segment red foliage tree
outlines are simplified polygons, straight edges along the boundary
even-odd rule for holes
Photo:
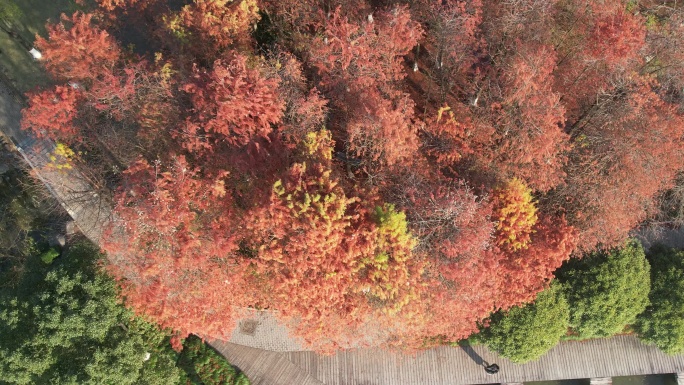
[[[52,132],[48,137],[70,144],[77,144],[82,149],[91,153],[98,153],[114,161],[118,168],[136,158],[142,148],[153,139],[160,148],[169,141],[159,136],[175,126],[179,115],[176,103],[173,99],[174,82],[171,78],[170,66],[158,56],[155,64],[136,58],[121,58],[117,44],[107,33],[93,26],[93,16],[76,12],[70,20],[63,16],[62,23],[49,28],[49,40],[39,39],[38,45],[45,50],[46,59],[45,65],[56,79],[70,79],[69,86],[59,87],[53,99],[46,93],[32,97],[31,106],[26,112],[25,127],[33,125],[43,132]],[[65,26],[65,21],[69,21],[70,27]]]
[[[490,81],[488,86],[483,86],[481,107],[473,109],[476,115],[474,128],[473,139],[482,150],[476,154],[476,159],[503,180],[520,177],[537,190],[547,190],[562,182],[565,159],[564,153],[567,149],[569,137],[562,131],[565,111],[560,102],[560,95],[552,91],[552,79],[551,74],[555,67],[555,53],[551,46],[525,41],[510,42],[505,39],[504,43],[512,45],[514,49],[498,53],[502,56],[490,71]]]
[[[439,167],[443,167],[449,172],[453,174],[457,173],[454,166],[466,156],[473,154],[476,150],[470,147],[474,144],[469,140],[468,136],[472,129],[472,122],[468,122],[464,123],[457,120],[456,116],[448,105],[439,109],[435,117],[430,117],[426,119],[424,128],[421,132],[422,146],[427,155],[433,159]]]
[[[280,131],[286,141],[295,146],[307,140],[307,136],[312,132],[316,132],[322,128],[327,117],[328,110],[327,106],[328,102],[315,87],[311,88],[303,72],[302,64],[293,55],[286,52],[274,52],[274,59],[270,60],[266,69],[274,73],[266,77],[276,77],[280,80],[278,90],[279,98],[284,101],[285,107]]]
[[[560,96],[552,91],[551,73],[555,66],[555,58],[551,47],[528,44],[524,47],[519,47],[518,52],[502,75],[506,92],[500,108],[493,108],[501,113],[496,120],[496,124],[499,144],[495,152],[496,165],[526,180],[534,189],[547,190],[561,182],[563,175],[564,153],[567,149],[568,138],[562,130],[565,112],[560,103]]]
[[[225,142],[233,146],[242,146],[256,138],[267,138],[272,130],[272,125],[280,121],[283,113],[284,106],[277,93],[278,79],[266,79],[255,69],[248,68],[246,56],[236,55],[228,61],[216,60],[211,71],[195,68],[191,82],[185,85],[184,89],[191,97],[195,114],[194,119],[189,119],[182,134],[182,145],[190,151],[213,150],[218,143]]]
[[[589,43],[592,56],[597,59],[601,58],[607,61],[611,64],[620,66],[635,57],[644,44],[645,35],[644,20],[628,13],[623,9],[610,10],[609,13],[601,15],[596,19]]]
[[[109,256],[111,272],[122,281],[123,295],[127,304],[164,327],[170,327],[184,335],[191,332],[202,332],[205,337],[227,338],[241,307],[256,304],[254,297],[250,297],[251,281],[247,280],[247,265],[239,259],[231,256],[236,249],[234,228],[231,222],[231,200],[225,189],[224,182],[225,173],[210,177],[201,178],[198,171],[189,166],[183,157],[179,157],[165,172],[158,163],[153,166],[144,161],[137,162],[126,171],[124,187],[118,195],[117,216],[109,230],[108,242],[103,245]]]
[[[431,287],[430,295],[424,299],[430,320],[422,335],[431,336],[438,336],[448,341],[457,341],[465,338],[478,331],[478,322],[485,318],[495,310],[498,304],[499,284],[495,273],[499,266],[500,255],[489,249],[474,253],[467,254],[457,259],[446,260],[438,260],[431,271],[433,283]]]
[[[65,141],[69,143],[83,139],[78,135],[79,131],[74,121],[78,113],[78,105],[82,98],[82,93],[78,90],[70,86],[56,86],[54,90],[50,91],[45,91],[35,94],[29,95],[29,107],[23,110],[22,129],[31,130],[37,137],[41,138],[45,137],[57,141]]]
[[[556,19],[558,27],[559,39],[556,45],[560,58],[555,74],[554,88],[562,97],[571,121],[581,115],[583,110],[592,104],[600,90],[609,88],[610,74],[617,70],[628,71],[637,69],[643,61],[638,51],[644,46],[645,32],[645,23],[641,16],[628,12],[622,2],[596,2],[568,1],[559,3]]]
[[[494,224],[491,220],[491,206],[485,199],[479,198],[462,182],[452,182],[431,169],[424,161],[417,160],[412,166],[393,174],[380,194],[406,213],[411,232],[419,241],[413,252],[414,258],[422,259],[426,262],[418,291],[419,299],[410,303],[390,320],[380,319],[385,327],[399,338],[394,343],[404,348],[416,349],[425,346],[426,338],[438,336],[445,339],[455,341],[466,337],[477,330],[477,322],[485,317],[493,310],[497,295],[497,279],[492,279],[491,272],[497,267],[499,255],[491,252],[493,242]]]
[[[308,134],[300,152],[307,163],[295,163],[283,178],[274,184],[270,202],[267,206],[256,208],[248,216],[247,229],[249,249],[256,257],[253,261],[257,280],[262,282],[264,298],[276,308],[280,317],[291,322],[296,333],[317,350],[333,352],[336,348],[353,346],[374,332],[364,333],[370,319],[380,317],[387,321],[417,299],[420,291],[421,263],[413,254],[415,239],[408,233],[405,217],[390,205],[378,206],[372,214],[358,197],[348,197],[330,169],[333,143],[327,131]]]
[[[339,329],[341,320],[350,328],[368,311],[364,295],[353,289],[356,284],[356,267],[361,256],[370,254],[373,246],[370,230],[364,231],[357,223],[363,219],[358,198],[348,198],[332,175],[323,165],[314,163],[311,167],[304,164],[294,164],[284,181],[278,181],[274,186],[270,204],[251,213],[248,225],[253,251],[257,257],[255,261],[255,279],[263,282],[263,294],[284,319],[298,319],[295,329],[306,342],[320,350],[334,351],[348,339],[348,332]]]
[[[514,178],[503,186],[494,190],[492,199],[493,203],[494,218],[497,222],[496,228],[497,232],[496,243],[498,247],[507,251],[517,251],[522,249],[526,249],[530,241],[530,236],[533,232],[533,228],[537,222],[537,209],[533,201],[532,192],[521,180]]]
[[[355,21],[359,21],[373,14],[373,8],[366,0],[347,0],[343,1],[337,0],[332,1],[322,0],[302,0],[298,1],[262,0],[260,4],[276,27],[274,29],[276,33],[288,31],[295,32],[283,37],[284,42],[298,44],[308,44],[311,40],[311,31],[318,31],[325,22],[331,15],[337,7],[342,7],[346,15]]]
[[[176,81],[171,77],[169,64],[164,62],[150,63],[144,60],[129,60],[120,62],[120,68],[100,68],[100,72],[92,80],[87,87],[82,88],[84,99],[82,111],[85,116],[80,122],[82,135],[90,138],[94,142],[99,142],[123,164],[134,162],[141,153],[152,153],[159,157],[165,156],[169,147],[176,147],[170,144],[169,132],[175,132],[182,118],[179,111],[179,102],[175,99]]]
[[[144,4],[150,0],[97,0],[101,7],[108,11],[112,11],[118,8],[125,8],[136,5],[140,4]]]
[[[137,89],[136,84],[143,68],[140,62],[138,65],[133,64],[128,66],[121,71],[116,71],[110,68],[102,68],[96,78],[92,80],[92,84],[85,92],[92,107],[101,112],[105,113],[114,119],[120,121],[127,117],[130,117],[138,107],[138,100],[136,97]]]
[[[396,8],[391,11],[380,13],[372,19],[357,24],[342,16],[339,7],[325,23],[325,37],[315,38],[309,52],[309,62],[318,69],[321,78],[320,85],[327,95],[334,95],[333,103],[343,114],[335,121],[333,134],[346,143],[349,153],[371,162],[376,162],[382,165],[391,165],[408,158],[417,148],[417,131],[412,122],[414,103],[408,96],[395,88],[395,83],[405,76],[400,57],[405,54],[416,44],[422,33],[420,26],[410,18],[410,14],[403,8]]]
[[[374,173],[377,169],[386,165],[390,166],[407,161],[411,153],[415,152],[418,147],[417,127],[411,119],[415,105],[408,95],[403,95],[393,101],[382,98],[379,93],[371,91],[363,94],[356,102],[362,103],[359,110],[349,112],[351,116],[346,123],[346,129],[348,148],[353,155],[362,159],[369,165],[365,170],[369,173]]]
[[[660,3],[651,1],[640,4],[640,11],[646,14],[647,32],[645,40],[645,51],[646,71],[656,76],[661,88],[661,94],[670,102],[678,104],[681,112],[684,107],[684,95],[681,91],[684,87],[684,9],[672,7],[662,7]]]
[[[404,8],[396,8],[388,12],[383,12],[368,20],[357,24],[345,17],[339,7],[330,16],[325,25],[325,37],[317,38],[313,43],[310,53],[310,61],[323,77],[321,84],[328,89],[335,89],[339,87],[348,87],[358,92],[369,86],[388,87],[405,76],[400,58],[416,45],[423,32],[419,24],[412,20],[409,12]]]
[[[577,244],[577,231],[566,223],[564,218],[554,218],[542,216],[534,229],[529,246],[525,249],[514,251],[504,251],[496,271],[498,281],[500,286],[496,306],[504,309],[532,301],[538,293],[545,289],[553,278],[554,271],[561,266],[563,262],[569,259]]]
[[[553,273],[563,262],[569,258],[576,244],[576,232],[562,220],[552,220],[544,216],[535,228],[530,245],[527,249],[513,252],[501,251],[495,247],[468,253],[459,253],[459,257],[454,259],[436,259],[430,272],[433,283],[429,292],[422,300],[429,315],[427,323],[421,335],[436,336],[448,341],[456,341],[466,338],[478,330],[478,324],[492,312],[501,308],[506,309],[512,306],[533,300],[537,294],[545,288],[553,277]]]
[[[193,35],[192,42],[193,50],[214,51],[221,50],[233,45],[245,44],[251,40],[250,33],[254,24],[258,18],[258,8],[256,0],[194,0],[193,4],[185,5],[178,16],[183,29],[177,33]]]
[[[573,127],[574,146],[571,155],[573,161],[569,164],[567,183],[551,195],[551,202],[563,208],[572,224],[581,231],[581,246],[588,248],[601,244],[608,247],[619,243],[631,229],[646,217],[653,198],[658,191],[671,183],[680,167],[683,155],[681,140],[684,128],[681,116],[676,113],[675,107],[663,101],[652,89],[655,84],[634,74],[613,79],[613,89],[599,97],[586,116]]]
[[[81,82],[91,80],[100,73],[100,68],[114,67],[122,54],[115,40],[105,31],[93,26],[93,15],[76,12],[70,18],[63,14],[61,18],[62,22],[55,25],[48,25],[48,40],[36,35],[36,47],[43,52],[45,67],[51,75],[57,79]]]
[[[386,182],[386,187],[380,191],[380,195],[406,213],[411,232],[419,239],[418,252],[428,255],[431,260],[457,260],[463,257],[480,253],[489,248],[493,240],[494,224],[491,220],[491,206],[483,197],[478,198],[465,182],[449,180],[433,170],[426,161],[416,160],[413,164],[400,172],[392,173],[392,178]]]
[[[448,93],[459,95],[469,95],[477,92],[473,77],[478,77],[473,68],[477,63],[484,45],[479,28],[483,17],[482,0],[447,1],[436,1],[422,0],[413,2],[412,9],[418,20],[427,26],[424,41],[420,43],[425,47],[425,51],[430,59],[429,64],[433,68],[443,94]]]

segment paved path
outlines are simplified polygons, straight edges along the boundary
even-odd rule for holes
[[[236,344],[265,350],[278,352],[299,351],[305,350],[301,342],[297,339],[290,337],[286,327],[278,323],[276,318],[273,312],[265,311],[258,311],[241,321],[231,335],[230,342]]]
[[[575,378],[604,377],[643,374],[684,372],[684,356],[668,357],[655,348],[644,345],[634,338],[625,336],[585,342],[568,342],[560,344],[540,360],[526,365],[515,365],[480,347],[466,351],[461,348],[443,347],[427,351],[411,357],[399,356],[386,351],[370,349],[341,352],[333,356],[319,356],[311,352],[302,352],[299,342],[289,337],[286,329],[276,323],[272,313],[260,312],[243,321],[231,338],[232,343],[213,340],[212,345],[246,373],[256,385],[397,385],[428,384],[441,385],[531,381]],[[100,241],[103,227],[110,218],[110,208],[106,201],[94,194],[85,180],[74,170],[58,170],[48,166],[55,144],[46,140],[39,140],[19,130],[21,102],[0,86],[0,127],[4,135],[11,139],[27,162],[73,218],[83,233],[96,243]],[[500,374],[487,376],[477,362],[482,359],[500,364]]]
[[[660,243],[672,248],[684,249],[684,227],[679,228],[659,227],[654,227],[650,228],[643,228],[632,232],[632,236],[637,237],[647,251],[654,244]]]
[[[59,169],[53,166],[51,158],[56,147],[55,143],[49,140],[41,140],[20,129],[21,110],[24,102],[0,82],[0,126],[3,135],[12,142],[27,164],[31,167],[33,172],[44,184],[58,201],[74,220],[81,232],[94,242],[99,243],[102,234],[102,230],[109,218],[111,210],[108,202],[96,194],[81,174],[74,169],[63,168]]]

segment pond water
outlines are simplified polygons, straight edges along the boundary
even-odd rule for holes
[[[677,385],[675,374],[655,374],[653,375],[633,376],[613,377],[612,382],[613,385]],[[589,379],[576,379],[572,380],[547,381],[533,382],[528,382],[524,385],[589,385],[590,383]]]
[[[565,380],[549,381],[527,382],[526,381],[525,385],[589,385],[590,383],[589,379],[573,379],[571,380]]]
[[[672,374],[661,374],[659,375],[629,376],[621,377],[613,377],[613,385],[677,385],[676,375]]]

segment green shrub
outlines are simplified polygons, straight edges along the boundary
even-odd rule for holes
[[[567,331],[569,319],[569,306],[563,295],[561,284],[553,284],[550,288],[540,293],[534,303],[521,307],[513,307],[507,312],[497,312],[490,319],[490,326],[482,331],[477,339],[512,361],[521,363],[539,358],[558,343],[561,338]]]
[[[651,263],[651,269],[652,286],[649,296],[650,304],[638,318],[634,328],[642,340],[652,343],[668,354],[676,354],[684,352],[684,251],[668,248],[660,245],[653,247],[649,253],[649,259]]]
[[[642,313],[648,304],[648,294],[650,290],[650,267],[641,245],[638,241],[632,240],[626,243],[624,247],[595,253],[587,256],[580,260],[575,259],[567,262],[559,271],[557,275],[559,281],[563,283],[570,308],[570,325],[576,338],[581,339],[612,336],[623,331],[626,326],[634,322],[638,314]]]
[[[240,370],[233,366],[219,354],[206,344],[199,338],[195,336],[190,336],[184,341],[183,348],[178,361],[178,366],[184,371],[185,375],[184,383],[188,385],[249,385],[250,381]]]
[[[40,255],[40,259],[46,264],[51,264],[55,258],[57,258],[60,254],[60,252],[58,251],[53,247],[44,252]]]

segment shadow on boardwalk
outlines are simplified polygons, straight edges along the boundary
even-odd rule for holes
[[[472,346],[468,344],[461,344],[463,345],[459,345],[462,350],[479,366],[485,366],[485,362],[480,355],[476,353]]]

